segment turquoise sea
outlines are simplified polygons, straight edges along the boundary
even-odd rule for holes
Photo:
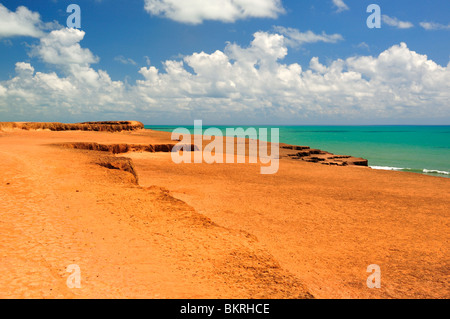
[[[369,166],[375,169],[379,169],[405,171],[444,177],[450,177],[450,126],[272,126],[280,129],[280,142],[297,145],[304,145],[343,155],[350,155],[369,159]],[[146,128],[170,132],[179,126],[146,126]],[[224,132],[227,127],[216,126]],[[271,126],[254,126],[256,129]],[[185,126],[193,132],[193,127]],[[202,128],[207,129],[208,125]],[[241,126],[245,129],[249,127]]]

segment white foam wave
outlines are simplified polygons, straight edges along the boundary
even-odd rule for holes
[[[429,169],[418,169],[404,168],[385,166],[371,166],[372,169],[379,170],[399,171],[413,172],[417,173],[432,174],[446,175],[450,175],[450,172],[446,171],[437,170]]]
[[[386,166],[371,166],[372,169],[381,170],[388,170],[395,171],[410,170],[407,168],[402,168]]]
[[[450,172],[446,171],[434,170],[424,169],[423,172],[426,173],[442,174],[443,175],[450,175]]]

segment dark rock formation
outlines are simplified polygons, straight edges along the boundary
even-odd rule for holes
[[[304,146],[297,146],[284,144],[280,144],[280,158],[289,158],[295,160],[302,160],[308,162],[319,163],[324,165],[345,166],[349,165],[358,166],[368,166],[368,160],[362,158],[358,158],[346,155],[337,155],[324,151],[316,149],[310,149],[310,147]]]

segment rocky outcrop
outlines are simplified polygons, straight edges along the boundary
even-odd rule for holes
[[[87,122],[71,124],[63,123],[59,123],[31,122],[0,122],[0,130],[20,129],[25,130],[39,130],[62,131],[88,131],[111,132],[131,131],[141,129],[145,128],[144,127],[143,123],[135,121],[106,121],[102,122]]]
[[[64,147],[74,149],[89,150],[105,152],[109,152],[113,154],[121,154],[131,152],[148,152],[152,153],[161,152],[170,152],[175,151],[175,147],[179,148],[181,145],[171,144],[109,144],[87,143],[81,143],[66,143],[61,145]],[[191,151],[198,151],[198,148],[194,145],[186,145],[184,149]]]
[[[289,158],[293,160],[300,160],[308,162],[319,163],[324,165],[345,166],[351,165],[356,166],[368,166],[368,160],[361,158],[354,157],[346,155],[337,155],[324,151],[317,149],[312,149],[307,146],[296,146],[284,144],[280,144],[280,158]]]
[[[368,160],[361,158],[354,157],[346,155],[337,155],[317,149],[312,149],[306,146],[297,146],[284,144],[280,144],[280,158],[288,158],[294,160],[300,160],[308,162],[319,163],[325,165],[346,166],[350,165],[357,166],[368,166]],[[79,142],[77,143],[69,143],[61,144],[61,146],[72,149],[88,150],[104,152],[108,152],[114,154],[122,154],[130,152],[148,152],[152,153],[163,152],[169,153],[170,152],[176,151],[182,147],[186,150],[193,152],[199,150],[197,146],[193,144],[189,145],[169,144],[103,144],[87,142]]]
[[[118,170],[123,171],[129,173],[133,176],[135,184],[138,184],[138,177],[136,172],[132,161],[130,158],[108,156],[110,157],[103,157],[97,161],[97,164],[103,167],[114,170]]]

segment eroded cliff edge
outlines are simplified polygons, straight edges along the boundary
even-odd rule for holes
[[[39,130],[62,131],[90,131],[113,132],[132,131],[142,129],[144,128],[144,124],[137,121],[102,121],[100,122],[86,122],[70,124],[65,123],[53,122],[0,122],[0,130],[10,130],[14,129],[31,130]]]
[[[28,122],[0,122],[0,131],[7,131],[16,129],[29,130],[71,131],[86,131],[113,132],[134,131],[144,129],[144,124],[137,121],[103,121],[101,122],[86,122],[71,124],[62,123]],[[368,166],[368,160],[348,155],[338,155],[317,149],[312,149],[307,146],[300,146],[284,144],[280,144],[280,158],[286,158],[294,160],[299,160],[327,165],[344,166]],[[172,152],[176,145],[172,143],[156,145],[122,144],[112,144],[82,143],[69,143],[64,145],[70,148],[91,150],[104,151],[108,151],[114,154],[121,154],[131,152]],[[198,151],[194,144],[190,146],[190,151]],[[248,144],[248,140],[244,143]]]

